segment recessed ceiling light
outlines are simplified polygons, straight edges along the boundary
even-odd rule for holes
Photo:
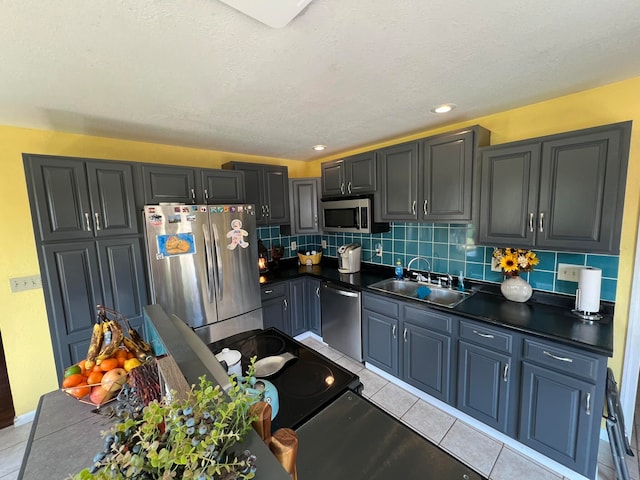
[[[432,113],[440,114],[444,113],[448,113],[456,107],[456,105],[452,103],[445,103],[447,104],[442,104],[437,106],[432,109],[431,110]]]
[[[319,145],[314,145],[312,148],[317,151],[322,151],[326,149],[328,147],[325,145],[317,144]]]

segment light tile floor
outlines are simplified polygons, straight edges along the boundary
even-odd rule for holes
[[[371,371],[352,359],[328,347],[311,336],[301,341],[351,371],[358,374],[364,386],[363,395],[425,437],[491,480],[570,480],[549,467],[536,462],[483,432],[478,430]],[[16,427],[8,427],[0,430],[0,480],[16,480],[31,427],[29,423]],[[639,470],[640,462],[639,452],[640,415],[635,414],[632,441],[635,457],[627,457],[631,479],[640,480]],[[616,480],[608,443],[600,441],[598,480]],[[635,409],[640,413],[640,399]]]

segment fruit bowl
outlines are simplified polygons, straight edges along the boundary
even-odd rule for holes
[[[300,265],[317,265],[321,262],[322,252],[317,252],[316,254],[312,255],[308,255],[301,253],[296,254],[298,255]]]

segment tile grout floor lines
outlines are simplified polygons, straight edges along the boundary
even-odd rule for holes
[[[491,480],[560,480],[569,479],[495,439],[378,375],[361,364],[311,337],[307,337],[301,341],[359,376],[364,386],[362,395],[427,439]],[[31,427],[29,423],[16,427],[8,427],[0,430],[0,480],[17,480],[22,459]],[[598,480],[616,480],[608,443],[601,440],[598,458]],[[638,454],[640,425],[640,414],[634,417],[632,444],[635,456],[627,458],[631,480],[639,480],[640,458]],[[640,410],[640,400],[635,409]]]

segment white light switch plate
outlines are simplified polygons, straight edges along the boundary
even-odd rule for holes
[[[566,281],[577,282],[579,281],[580,270],[585,267],[569,264],[564,264],[560,263],[558,266],[557,277],[558,275],[558,280],[562,280]]]
[[[292,252],[296,250],[297,250],[297,243],[296,241],[292,241],[290,245],[291,250]]]
[[[323,249],[326,249],[327,247],[327,241],[323,239],[322,241],[321,239],[321,245]]]
[[[42,288],[41,278],[40,275],[31,275],[33,276],[19,277],[9,279],[10,283],[11,291],[14,293],[32,289],[37,289]]]

